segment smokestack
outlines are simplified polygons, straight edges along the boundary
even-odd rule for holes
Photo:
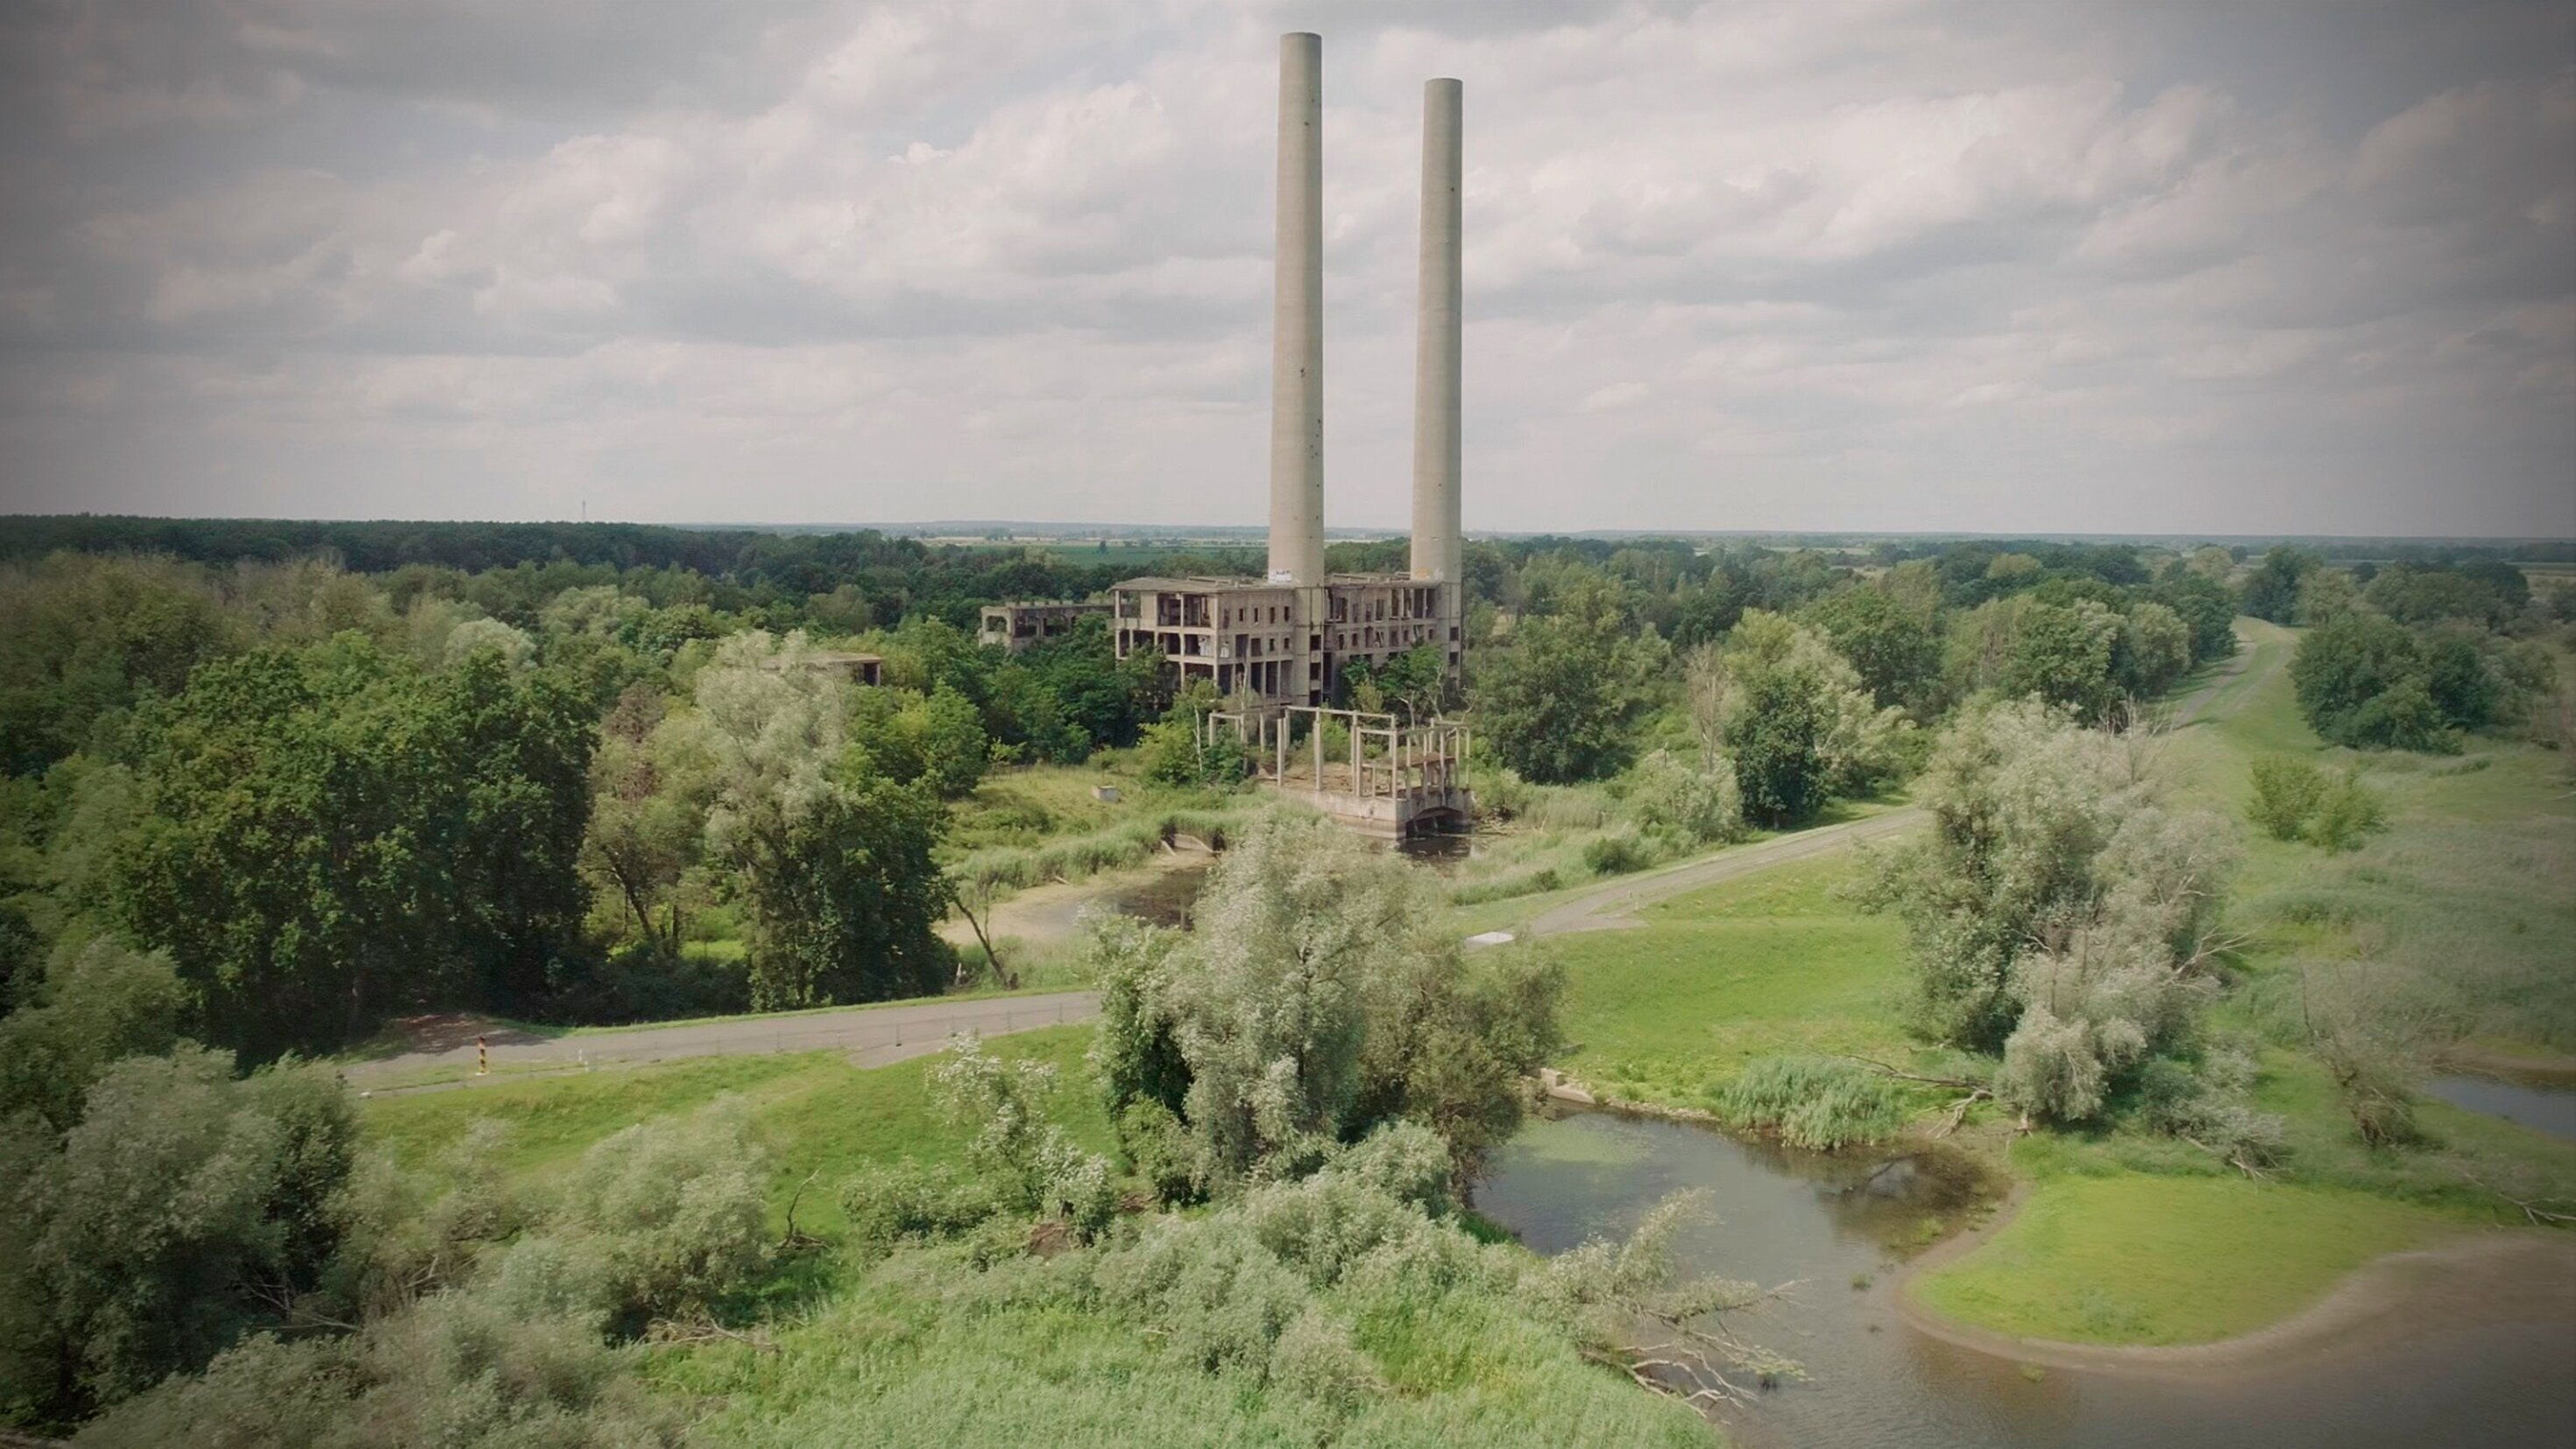
[[[1321,38],[1314,33],[1291,33],[1281,37],[1276,208],[1273,403],[1269,572],[1272,580],[1317,585],[1324,583],[1322,389]]]
[[[1425,83],[1411,556],[1411,576],[1418,580],[1459,581],[1464,576],[1461,484],[1462,82],[1442,77]]]

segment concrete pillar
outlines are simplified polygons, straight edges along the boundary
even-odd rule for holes
[[[1461,464],[1462,334],[1462,83],[1455,79],[1433,79],[1425,83],[1420,238],[1411,560],[1411,575],[1418,580],[1460,581],[1463,576]]]
[[[1324,580],[1323,481],[1321,126],[1321,40],[1315,33],[1291,33],[1281,37],[1276,203],[1273,392],[1269,574],[1272,581],[1320,585]]]

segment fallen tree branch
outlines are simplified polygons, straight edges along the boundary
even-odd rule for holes
[[[779,1347],[764,1334],[745,1334],[725,1327],[710,1316],[704,1314],[686,1321],[667,1319],[655,1320],[644,1335],[647,1342],[657,1345],[685,1346],[722,1342],[738,1343],[761,1353],[776,1353]]]
[[[2235,1167],[2251,1180],[2267,1180],[2268,1174],[2256,1165],[2248,1161],[2242,1153],[2229,1154],[2186,1133],[2175,1133],[2178,1138],[2206,1152]]]
[[[1840,1054],[1843,1059],[1866,1065],[1891,1078],[1906,1081],[1965,1090],[1986,1091],[1984,1084],[1967,1079],[1921,1075],[1904,1071],[1885,1063],[1869,1058],[1852,1054]]]
[[[2537,1226],[2565,1223],[2576,1223],[2576,1213],[2559,1212],[2538,1206],[2540,1202],[2561,1201],[2561,1199],[2520,1199],[2492,1185],[2465,1169],[2458,1169],[2462,1177],[2474,1186],[2499,1198],[2523,1212],[2530,1225]]]
[[[1973,1104],[1981,1100],[1993,1100],[1993,1093],[1987,1088],[1977,1087],[1952,1104],[1948,1111],[1947,1120],[1928,1135],[1936,1139],[1950,1135],[1960,1128]]]
[[[825,1247],[823,1240],[799,1231],[795,1222],[797,1210],[803,1191],[815,1181],[821,1171],[817,1168],[798,1184],[792,1193],[785,1217],[785,1230],[778,1246],[779,1251],[790,1251]]]

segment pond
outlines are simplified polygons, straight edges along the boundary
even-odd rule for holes
[[[1960,1155],[1936,1150],[1877,1160],[1799,1155],[1685,1124],[1586,1111],[1535,1122],[1499,1155],[1477,1191],[1477,1209],[1541,1253],[1558,1253],[1593,1235],[1622,1236],[1672,1191],[1706,1189],[1717,1220],[1688,1227],[1675,1246],[1682,1271],[1797,1284],[1789,1297],[1729,1326],[1803,1363],[1813,1379],[1762,1392],[1753,1406],[1721,1416],[1739,1445],[1867,1449],[2392,1449],[2438,1444],[2559,1447],[2576,1442],[2576,1329],[2565,1314],[2542,1326],[2492,1321],[2475,1308],[2411,1320],[2403,1342],[2353,1344],[2274,1373],[2035,1369],[1912,1328],[1895,1308],[1895,1282],[1903,1255],[1948,1231],[1985,1189]]]
[[[2429,1094],[2463,1108],[2510,1121],[2563,1140],[2576,1140],[2576,1087],[2537,1081],[2528,1082],[2487,1075],[2456,1075],[2436,1078],[2427,1084]]]
[[[1110,910],[1161,926],[1190,930],[1196,902],[1204,888],[1211,865],[1199,864],[1161,871],[1151,878],[1108,892],[1104,898]],[[1393,847],[1401,858],[1434,871],[1445,871],[1472,857],[1474,837],[1466,832],[1418,836],[1401,841]]]
[[[1211,866],[1195,865],[1165,870],[1144,881],[1116,891],[1107,898],[1110,908],[1119,914],[1131,916],[1161,927],[1191,929],[1194,906],[1204,887]]]

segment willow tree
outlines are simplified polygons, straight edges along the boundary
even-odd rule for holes
[[[812,665],[812,652],[801,632],[777,639],[760,630],[726,639],[697,681],[697,727],[715,779],[707,828],[707,847],[736,871],[752,909],[751,992],[755,1009],[776,1009],[927,994],[940,989],[948,963],[947,949],[934,934],[948,902],[945,882],[932,854],[947,818],[928,781],[898,782],[877,772],[864,749],[850,749],[848,686]]]

